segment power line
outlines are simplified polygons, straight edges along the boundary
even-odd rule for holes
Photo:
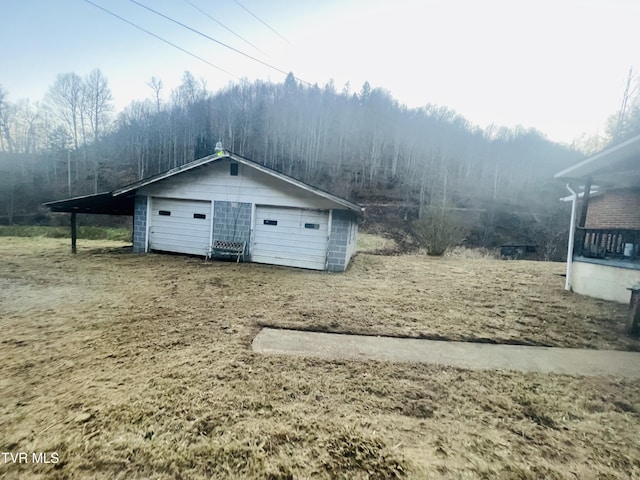
[[[241,7],[260,22],[285,41],[291,45],[291,42],[288,40],[268,24],[246,7],[237,0],[234,0],[236,4],[237,4]]]
[[[191,31],[205,38],[246,57],[267,67],[288,76],[288,73],[283,70],[243,52],[212,37],[203,33],[176,20],[153,9],[135,0],[129,0],[133,3],[149,11]],[[296,77],[300,81],[308,85],[312,85],[309,83]]]
[[[199,60],[239,80],[239,77],[191,52],[163,38],[118,15],[96,4],[89,0],[83,0],[86,2],[108,14],[113,16],[126,23],[150,35]]]
[[[185,0],[185,2],[216,23],[255,49],[264,55],[268,56],[265,52],[255,45],[222,23],[218,20],[213,17],[212,16],[189,0]]]

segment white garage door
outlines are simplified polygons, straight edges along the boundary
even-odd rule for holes
[[[209,253],[211,225],[211,203],[207,201],[179,200],[171,199],[153,198],[149,240],[151,249],[198,255],[205,255]]]
[[[257,206],[251,260],[255,262],[322,270],[325,269],[327,253],[328,231],[328,211],[322,211],[277,207]]]

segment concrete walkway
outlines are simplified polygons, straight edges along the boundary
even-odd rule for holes
[[[253,350],[258,353],[309,356],[331,359],[372,360],[437,364],[470,369],[494,369],[590,376],[595,375],[611,375],[632,378],[640,378],[640,352],[627,352],[607,350],[590,350],[472,343],[384,337],[307,332],[302,331],[264,328],[253,341]]]

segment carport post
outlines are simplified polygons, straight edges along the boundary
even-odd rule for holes
[[[71,248],[72,254],[75,254],[76,252],[77,229],[76,224],[76,213],[72,211],[71,216]]]

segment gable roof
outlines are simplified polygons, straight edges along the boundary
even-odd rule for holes
[[[604,150],[578,163],[555,174],[554,178],[559,179],[571,180],[584,179],[585,177],[592,176],[598,179],[614,181],[621,180],[628,175],[628,172],[638,174],[640,163],[640,134],[610,148]]]
[[[313,193],[355,212],[360,214],[364,213],[364,208],[343,198],[339,197],[269,168],[236,154],[226,151],[221,152],[201,158],[175,168],[160,173],[106,193],[102,193],[45,203],[44,205],[56,212],[101,213],[109,213],[111,206],[121,211],[126,209],[128,213],[111,213],[133,215],[133,198],[138,189],[188,171],[226,159],[231,160],[262,172],[302,189]],[[105,208],[101,208],[100,204],[109,204]]]

